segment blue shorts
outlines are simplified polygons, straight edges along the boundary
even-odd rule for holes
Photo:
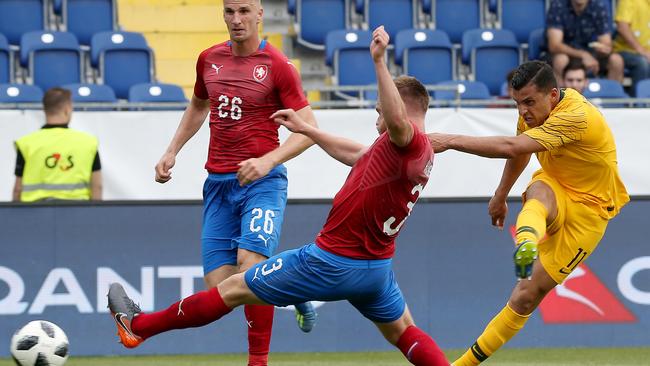
[[[209,174],[204,184],[203,191],[204,205],[201,241],[204,275],[224,265],[236,265],[238,247],[270,257],[274,252],[278,245],[287,197],[287,180],[286,169],[283,165],[279,165],[270,171],[268,175],[243,187],[240,186],[235,173],[217,174]]]
[[[300,248],[283,252],[255,265],[245,272],[246,283],[256,296],[267,303],[279,306],[285,306],[313,300],[322,301],[332,301],[347,300],[367,318],[374,322],[387,323],[399,319],[405,311],[405,301],[395,279],[391,266],[392,259],[372,260],[360,260],[339,256],[328,252],[311,243]]]

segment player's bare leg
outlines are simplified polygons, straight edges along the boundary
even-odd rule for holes
[[[518,216],[516,228],[516,238],[517,246],[514,257],[516,275],[520,278],[511,295],[507,305],[490,322],[474,344],[457,360],[452,365],[457,366],[472,366],[477,365],[486,359],[514,336],[526,323],[530,315],[537,307],[546,294],[555,287],[556,283],[544,269],[537,255],[537,245],[546,233],[546,227],[556,219],[558,213],[556,197],[550,186],[541,181],[535,181],[528,188],[525,195],[526,201]]]
[[[534,261],[531,278],[519,280],[512,293],[506,306],[492,320],[486,327],[482,334],[466,353],[453,363],[454,366],[472,366],[477,365],[486,359],[518,333],[528,320],[530,315],[537,307],[543,299],[557,284],[546,271],[538,258]]]
[[[543,299],[557,284],[546,271],[538,257],[533,266],[532,276],[528,279],[523,279],[518,281],[508,301],[508,306],[517,313],[527,316],[531,314],[536,309]]]
[[[431,337],[422,331],[415,325],[407,306],[404,312],[400,318],[390,323],[375,323],[382,334],[389,342],[399,348],[400,350],[411,363],[415,365],[438,366],[447,366],[449,364],[444,355],[435,342]]]
[[[249,357],[248,366],[266,366],[268,362],[268,355],[270,348],[270,344],[274,313],[274,306],[270,305],[245,305],[244,310],[248,329]],[[237,254],[238,266],[237,268],[238,272],[243,274],[246,270],[258,263],[268,259],[266,256],[245,249],[239,248]]]
[[[267,364],[274,311],[273,306],[255,305],[246,305],[244,311],[248,330],[249,352],[249,366],[263,366]],[[249,268],[258,263],[268,258],[258,253],[239,248],[237,254],[237,265],[224,265],[212,271],[205,276],[204,280],[208,289],[217,287],[221,283],[235,274],[244,272]]]
[[[204,276],[204,282],[207,289],[213,288],[218,286],[221,282],[233,275],[239,272],[237,266],[233,265],[223,265],[210,272]]]

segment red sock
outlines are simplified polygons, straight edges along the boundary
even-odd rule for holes
[[[274,313],[274,306],[264,305],[245,305],[244,311],[248,326],[249,356],[249,366],[266,366],[268,362],[268,356],[270,345]]]
[[[180,329],[203,326],[217,320],[232,310],[224,304],[223,300],[217,288],[212,289],[194,294],[172,305],[165,310],[147,314],[142,313],[133,319],[131,325],[132,331],[137,335],[145,339],[160,333],[175,329]]]
[[[417,327],[413,325],[408,327],[400,337],[396,345],[411,363],[417,366],[449,366],[449,363],[440,349],[432,338]]]

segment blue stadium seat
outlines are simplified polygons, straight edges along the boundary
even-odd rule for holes
[[[528,60],[536,60],[540,58],[542,52],[546,50],[546,35],[545,28],[539,28],[532,31],[529,38],[528,43]]]
[[[546,0],[499,0],[499,19],[501,24],[501,28],[510,30],[515,33],[516,38],[519,43],[524,43],[528,42],[531,32],[536,29],[545,27]]]
[[[42,103],[43,93],[39,86],[21,84],[0,84],[0,103]]]
[[[12,81],[13,74],[12,67],[12,54],[7,40],[4,35],[0,34],[0,84],[8,83]]]
[[[20,62],[23,66],[28,68],[31,82],[44,90],[48,90],[52,87],[73,83],[78,83],[82,81],[81,51],[76,37],[72,33],[64,32],[33,31],[23,35],[21,39]]]
[[[153,83],[140,83],[132,86],[129,91],[129,102],[175,102],[177,103],[188,102],[181,87],[173,84]]]
[[[45,30],[45,19],[46,9],[44,0],[0,0],[0,32],[6,36],[10,44],[15,45],[19,45],[23,34],[32,31],[41,30]]]
[[[391,38],[391,43],[393,43],[398,32],[402,30],[414,28],[416,24],[415,18],[416,14],[415,9],[415,5],[413,0],[363,0],[363,13],[365,21],[368,25],[368,30],[373,30],[380,25],[384,25],[387,32]]]
[[[109,85],[115,92],[117,97],[121,99],[128,99],[129,88],[136,84],[154,81],[154,62],[153,53],[142,34],[130,32],[101,32],[94,35],[91,41],[91,64],[99,69],[99,75],[104,84]]]
[[[335,80],[335,84],[342,86],[352,85],[357,86],[362,86],[376,84],[376,78],[373,62],[369,52],[369,46],[372,39],[372,35],[370,31],[349,30],[339,30],[328,33],[326,40],[326,64],[332,68]],[[344,93],[349,96],[357,97],[359,93],[349,92]]]
[[[515,38],[514,34],[508,30],[502,29],[473,29],[465,32],[463,36],[462,54],[465,64],[469,61],[473,75],[475,80],[480,81],[486,84],[493,95],[499,95],[501,86],[509,71],[518,66],[520,61],[519,50],[519,45]]]
[[[429,29],[418,30],[412,29],[400,31],[397,35],[395,42],[395,62],[403,67],[403,73],[417,78],[424,84],[435,84],[439,82],[454,79],[455,71],[455,59],[452,45],[446,33],[440,30],[427,30]]]
[[[650,79],[645,79],[637,82],[635,86],[635,96],[638,98],[650,98]]]
[[[587,98],[628,98],[629,96],[625,93],[622,85],[618,82],[614,80],[593,78],[595,79],[589,79],[588,85],[583,92],[583,95]]]
[[[447,81],[436,84],[439,85],[457,85],[460,93],[460,98],[464,100],[487,99],[491,99],[490,93],[487,87],[484,83],[476,81]],[[434,94],[434,99],[439,100],[456,100],[456,92],[448,90],[436,90]]]
[[[509,97],[508,88],[509,87],[508,84],[507,80],[505,81],[503,81],[502,86],[501,84],[499,96],[502,97]]]
[[[321,50],[325,49],[325,38],[330,31],[344,29],[348,28],[348,19],[347,10],[349,7],[349,0],[295,0],[295,16],[296,22],[295,27],[297,34],[297,41],[301,44],[309,48]]]
[[[435,28],[445,31],[449,35],[450,39],[453,43],[461,43],[463,32],[470,29],[480,28],[482,24],[481,20],[483,19],[482,11],[480,6],[481,0],[436,0],[433,9],[434,13],[432,17],[434,20]]]
[[[63,88],[70,90],[72,93],[73,102],[92,103],[113,103],[118,101],[113,90],[108,85],[88,84],[68,84],[63,86]]]
[[[55,13],[61,15],[63,22],[66,26],[67,31],[74,33],[77,37],[80,43],[84,45],[89,45],[94,34],[103,31],[111,31],[115,29],[116,21],[116,13],[115,2],[112,0],[54,0],[54,9]]]

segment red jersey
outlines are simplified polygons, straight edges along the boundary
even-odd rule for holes
[[[301,86],[300,77],[296,69],[283,54],[265,41],[262,41],[257,51],[245,58],[232,55],[230,40],[209,48],[200,54],[196,67],[197,75],[194,90],[196,97],[210,100],[210,141],[207,161],[205,167],[210,173],[223,173],[236,172],[239,168],[237,164],[247,159],[264,155],[279,146],[278,131],[279,126],[269,118],[277,110],[287,108],[298,110],[308,105]]]
[[[395,252],[394,241],[428,180],[433,161],[433,152],[426,135],[414,126],[414,135],[410,144],[404,147],[398,147],[391,142],[387,133],[383,133],[354,165],[343,186],[334,198],[333,205],[326,222],[316,239],[316,244],[326,251],[346,257],[360,259],[382,259],[391,258]]]

